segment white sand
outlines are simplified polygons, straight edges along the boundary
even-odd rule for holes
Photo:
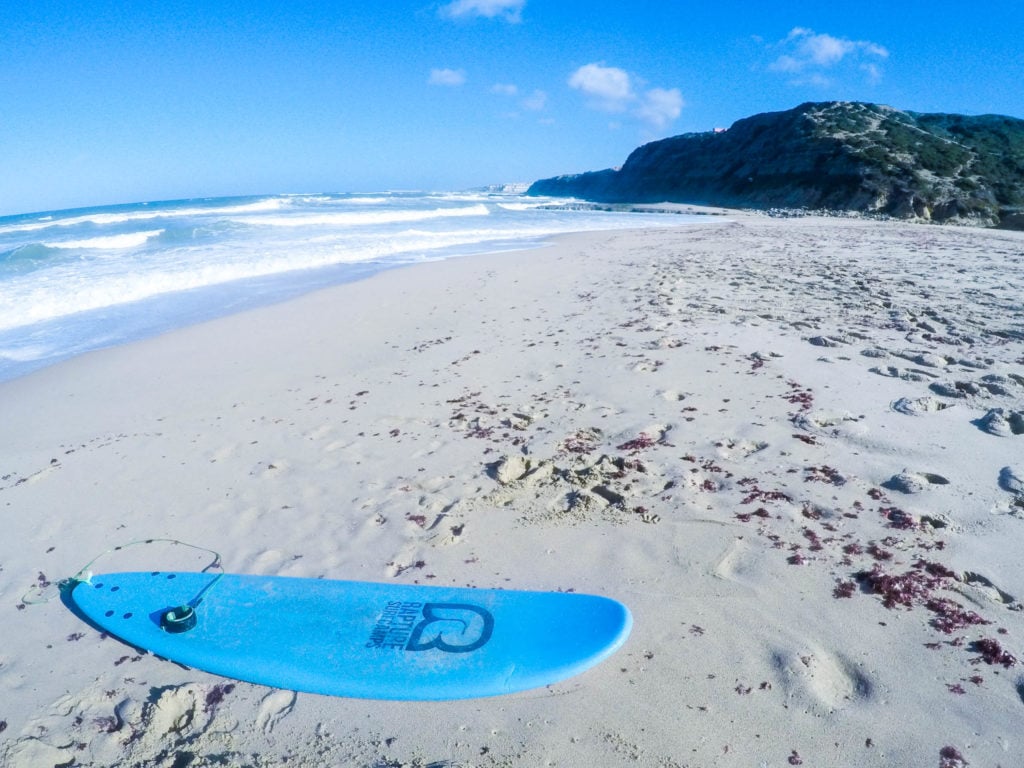
[[[814,218],[783,220],[737,215],[734,220],[676,230],[568,236],[552,248],[425,265],[77,359],[0,386],[0,508],[5,526],[0,548],[0,763],[16,768],[46,766],[366,765],[751,766],[1018,766],[1024,764],[1024,663],[989,665],[971,643],[986,638],[1024,659],[1024,307],[1024,234]],[[135,652],[80,623],[61,603],[19,604],[36,580],[64,578],[114,543],[168,536],[219,550],[231,572],[606,593],[630,605],[636,623],[628,645],[603,664],[565,683],[513,696],[448,703],[404,703],[339,699],[238,684]],[[876,565],[892,577],[913,571],[920,593],[890,610],[861,573]],[[936,629],[960,611],[991,623]],[[179,557],[157,547],[145,557]]]

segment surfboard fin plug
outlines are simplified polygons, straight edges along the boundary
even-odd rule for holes
[[[166,610],[161,617],[160,626],[164,631],[175,634],[185,632],[192,629],[196,626],[197,619],[194,608],[188,604]]]

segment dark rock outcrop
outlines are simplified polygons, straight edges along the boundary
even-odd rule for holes
[[[784,112],[766,113],[739,120],[728,131],[686,134],[650,143],[635,150],[621,168],[539,180],[527,190],[532,195],[573,196],[601,202],[678,202],[734,207],[823,209],[887,214],[895,217],[990,225],[1017,218],[1024,209],[1024,120],[994,115],[976,116],[913,113],[861,102],[808,103]]]

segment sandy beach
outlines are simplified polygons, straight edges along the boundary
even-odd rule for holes
[[[781,219],[737,213],[678,229],[566,235],[550,247],[415,266],[135,343],[82,356],[0,386],[0,621],[0,763],[6,766],[621,766],[1024,766],[1024,304],[1024,233],[820,217]],[[182,668],[99,635],[56,600],[33,600],[111,546],[160,536],[219,551],[227,572],[446,585],[575,591],[606,595],[629,605],[636,623],[619,653],[578,677],[545,688],[503,697],[430,704],[344,699],[270,689]],[[109,571],[140,558],[181,558],[178,549],[157,547],[108,556]]]

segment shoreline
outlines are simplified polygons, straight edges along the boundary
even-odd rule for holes
[[[417,265],[69,360],[0,385],[0,415],[8,437],[0,451],[0,504],[9,528],[0,552],[0,612],[13,638],[0,654],[0,754],[13,768],[78,760],[78,765],[173,765],[175,750],[271,764],[499,764],[777,765],[936,765],[947,747],[974,765],[1024,759],[1019,732],[1024,666],[986,663],[977,641],[993,639],[1014,659],[1024,658],[1024,581],[1017,563],[1024,534],[1024,472],[1014,414],[1024,413],[1024,334],[1013,304],[1024,294],[1024,235],[841,218],[783,219],[732,213],[730,222],[557,236],[552,247]],[[237,683],[140,655],[88,629],[58,602],[18,607],[33,582],[62,578],[114,543],[165,536],[217,549],[228,572],[603,593],[625,603],[634,614],[633,635],[616,655],[576,679],[517,695],[436,705],[337,699]],[[897,577],[917,586],[906,604],[885,605]],[[967,610],[989,624],[964,623]]]
[[[276,243],[269,247],[291,254],[295,261],[293,268],[142,296],[134,301],[88,307],[77,313],[45,317],[34,323],[0,331],[0,381],[7,381],[86,352],[145,339],[180,328],[240,312],[286,301],[325,288],[362,280],[377,273],[414,264],[539,248],[556,234],[506,229],[488,232],[485,240],[461,242],[456,235],[447,246],[398,251],[392,255],[349,261],[344,259],[317,266],[302,266],[308,259],[300,254],[304,247],[291,243]],[[583,231],[602,231],[606,224],[584,213],[574,223]],[[637,213],[630,222],[631,228],[643,228],[652,217]],[[177,218],[202,215],[201,209],[186,209]],[[209,244],[217,261],[219,243]],[[504,208],[501,201],[490,200],[499,212]],[[166,265],[172,278],[179,265]],[[267,251],[267,247],[248,244],[257,252]],[[195,264],[199,271],[216,265]],[[337,214],[341,216],[359,215],[349,210]],[[239,265],[220,265],[228,270]],[[298,247],[299,255],[288,251]],[[212,208],[214,214],[225,209]],[[384,238],[402,236],[391,233]]]

